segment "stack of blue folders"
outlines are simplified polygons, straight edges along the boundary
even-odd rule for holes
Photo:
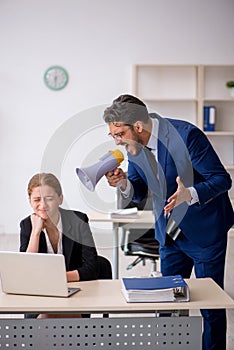
[[[189,301],[190,297],[189,288],[187,284],[184,280],[180,275],[176,275],[172,276],[159,277],[137,278],[122,278],[122,291],[125,298],[127,302],[182,302]]]

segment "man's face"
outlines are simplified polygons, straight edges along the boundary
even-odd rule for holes
[[[109,135],[113,137],[116,145],[120,145],[125,146],[126,150],[133,155],[134,155],[138,154],[141,148],[141,141],[140,136],[137,131],[137,128],[133,125],[126,125],[122,123],[109,123],[109,128],[110,132]]]

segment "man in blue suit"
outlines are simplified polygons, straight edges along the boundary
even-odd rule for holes
[[[114,139],[116,144],[125,146],[128,157],[128,176],[119,168],[106,174],[109,184],[114,187],[118,186],[125,197],[138,202],[147,196],[148,188],[152,191],[155,219],[155,237],[160,243],[160,249],[161,271],[163,275],[171,275],[180,274],[185,278],[190,278],[193,266],[197,278],[210,277],[222,288],[224,287],[224,275],[227,234],[234,222],[234,215],[228,192],[231,187],[231,178],[224,168],[213,148],[205,135],[200,129],[188,122],[174,119],[163,118],[154,113],[149,114],[145,104],[135,96],[127,95],[120,95],[104,112],[104,121],[108,123],[110,134]],[[225,310],[201,310],[204,319],[203,350],[220,349],[226,349],[226,317]]]

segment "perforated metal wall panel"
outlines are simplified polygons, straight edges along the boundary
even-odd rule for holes
[[[80,349],[84,350],[93,349],[99,350],[102,349],[121,350],[125,349],[144,350],[156,349],[173,350],[181,349],[186,350],[201,350],[202,318],[199,316],[191,317],[145,317],[141,318],[137,317],[115,318],[94,318],[76,319],[72,318],[40,319],[0,319],[0,349],[6,349],[10,350],[17,349],[40,349],[45,350],[54,349],[59,350]]]

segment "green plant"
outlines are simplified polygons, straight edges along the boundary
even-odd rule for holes
[[[229,88],[234,88],[234,81],[230,81],[226,82],[226,87]]]

